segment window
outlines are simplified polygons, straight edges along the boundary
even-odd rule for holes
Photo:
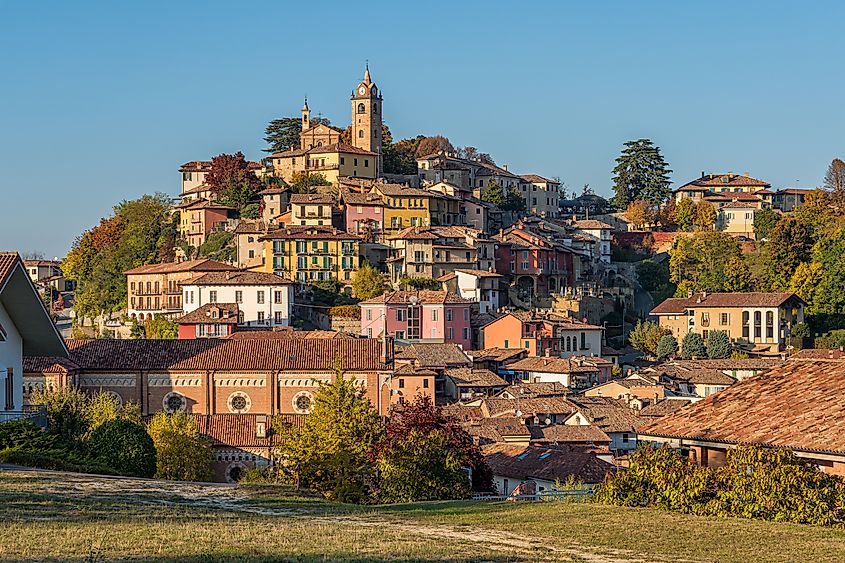
[[[448,327],[446,331],[447,333],[447,339],[452,340],[454,336],[454,334],[453,327]]]
[[[259,323],[263,323],[265,319],[265,314],[263,311],[259,311],[257,314],[257,320]]]
[[[464,327],[463,330],[463,339],[468,340],[470,337],[469,331],[470,329],[468,327]]]
[[[242,291],[240,290],[236,290],[235,293],[235,302],[239,304],[244,302],[243,301],[242,296]]]
[[[581,341],[581,347],[582,351],[587,349],[586,338],[586,333],[581,331],[580,335]]]
[[[165,411],[166,412],[171,414],[176,412],[185,411],[187,406],[187,401],[184,396],[176,392],[168,392],[162,400],[162,406]]]
[[[293,396],[292,405],[296,413],[305,414],[309,413],[312,407],[313,399],[312,394],[306,391],[302,391]]]
[[[406,319],[406,311],[402,309],[397,309],[396,312],[396,320],[399,321],[405,321]]]
[[[401,389],[405,388],[404,387],[404,380],[403,378],[399,378],[398,383],[398,387]]]
[[[345,159],[344,157],[340,157],[340,165],[345,165]]]
[[[248,395],[243,392],[235,392],[230,395],[228,401],[228,407],[230,412],[237,413],[247,413],[251,405],[251,402]]]
[[[265,292],[263,291],[257,291],[257,303],[260,304],[264,304],[265,302]]]
[[[281,324],[283,321],[283,312],[281,311],[275,311],[274,314],[274,320],[275,324]]]
[[[762,338],[762,315],[760,311],[754,311],[754,336],[755,340]]]
[[[427,378],[423,380],[423,388],[429,388],[429,381]]]
[[[357,107],[357,111],[360,115],[361,114],[365,113],[365,106],[363,103],[359,103]]]
[[[626,444],[629,443],[629,434],[627,433],[623,433],[622,438],[622,442]]]
[[[766,339],[774,339],[774,313],[771,311],[766,311]]]
[[[728,325],[729,323],[729,313],[721,313],[720,316],[720,325]]]
[[[6,410],[14,410],[14,393],[15,389],[14,380],[14,375],[13,368],[9,367],[6,371],[5,390],[6,402],[5,406]]]
[[[505,349],[509,348],[509,342],[508,340],[504,340],[504,347]]]
[[[524,343],[524,347],[527,349],[530,348],[530,341],[526,340]]]
[[[216,303],[217,301],[217,290],[213,290],[209,292],[209,302],[212,303]]]
[[[742,337],[746,339],[750,338],[749,316],[749,312],[743,310],[742,315]]]
[[[360,131],[359,129],[358,136],[359,138],[363,138],[364,136],[364,132],[362,128]]]
[[[369,307],[366,311],[366,320],[371,321],[372,319],[372,309],[369,309]]]
[[[403,331],[395,331],[394,335],[395,339],[401,340],[405,339],[405,332]]]
[[[255,258],[255,251],[252,249],[251,248],[248,252],[248,257],[251,259]]]
[[[274,291],[274,303],[277,304],[281,304],[283,301],[283,292],[279,290],[275,290],[277,291]]]
[[[463,311],[464,315],[463,313],[464,320],[469,320],[469,312],[470,314],[469,308],[464,308]]]
[[[131,291],[134,292],[135,290],[135,286],[136,286],[135,282],[131,282],[130,285]]]
[[[453,319],[453,309],[448,307],[445,311],[445,320],[451,322]]]
[[[438,310],[436,309],[432,309],[431,314],[431,320],[433,321],[437,321],[438,319]]]

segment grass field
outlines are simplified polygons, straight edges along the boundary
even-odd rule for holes
[[[626,509],[579,503],[486,503],[456,502],[370,507],[340,506],[275,488],[251,489],[143,480],[124,480],[55,473],[0,471],[0,561],[177,561],[198,562],[225,561],[323,561],[340,559],[358,561],[698,561],[772,562],[779,561],[845,561],[845,532],[820,528],[732,519],[707,519],[643,509]]]

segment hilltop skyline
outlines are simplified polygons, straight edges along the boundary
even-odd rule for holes
[[[835,26],[841,7],[832,3],[797,6],[708,4],[706,9],[657,2],[646,8],[621,4],[601,7],[548,5],[518,13],[476,6],[428,5],[425,11],[374,3],[365,13],[354,6],[339,5],[320,14],[297,7],[252,4],[249,11],[229,13],[221,3],[200,11],[201,4],[112,10],[95,3],[83,7],[55,6],[46,17],[28,6],[12,6],[0,27],[2,48],[19,56],[4,64],[9,86],[0,95],[0,102],[8,109],[0,150],[4,157],[3,191],[11,197],[0,239],[2,248],[62,257],[78,234],[97,223],[118,201],[156,192],[179,194],[179,164],[241,149],[251,160],[265,156],[264,127],[272,118],[297,115],[306,94],[313,112],[344,126],[348,123],[350,90],[360,78],[366,60],[384,95],[385,118],[395,140],[419,134],[447,136],[455,145],[474,145],[514,172],[559,177],[570,191],[589,183],[599,195],[611,196],[611,170],[625,140],[648,137],[660,147],[671,169],[674,188],[706,172],[748,173],[779,187],[816,187],[832,158],[844,156],[841,138],[845,117],[838,111],[845,78],[829,70],[831,56],[843,47]],[[337,49],[335,35],[349,34],[349,49]],[[320,41],[320,30],[333,34],[333,41]]]

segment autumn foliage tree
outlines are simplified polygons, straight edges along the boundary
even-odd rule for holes
[[[641,229],[653,222],[654,216],[652,208],[646,200],[637,200],[631,202],[628,206],[625,212],[626,219],[632,223],[636,229]]]
[[[249,163],[241,151],[234,154],[221,154],[213,158],[211,162],[211,169],[207,174],[205,180],[211,192],[215,194],[221,203],[240,209],[256,200],[258,191],[262,188],[262,183],[251,168]]]

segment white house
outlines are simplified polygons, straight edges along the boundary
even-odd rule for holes
[[[20,418],[23,412],[23,356],[42,356],[67,357],[68,353],[63,341],[42,302],[20,258],[17,253],[0,252],[0,382],[0,422]]]
[[[183,299],[183,310],[186,314],[210,303],[224,303],[237,304],[239,312],[239,326],[269,327],[282,326],[289,326],[293,299],[293,283],[285,278],[268,273],[245,271],[232,271],[228,272],[212,272],[200,275],[182,283]]]
[[[494,272],[483,270],[464,269],[455,271],[456,286],[455,292],[466,299],[479,302],[479,313],[495,312],[501,304],[499,284],[503,276]]]
[[[593,240],[594,254],[593,258],[597,258],[604,263],[611,263],[611,244],[613,227],[601,221],[593,219],[571,221],[571,225],[576,232],[586,236]]]

